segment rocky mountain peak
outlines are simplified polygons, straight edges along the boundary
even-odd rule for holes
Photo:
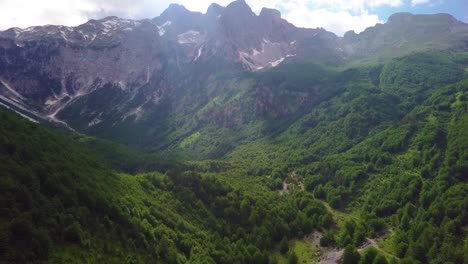
[[[226,15],[240,16],[238,18],[240,19],[247,16],[255,16],[255,15],[249,5],[243,0],[236,0],[227,6],[225,10]]]
[[[351,31],[348,31],[344,34],[343,39],[346,41],[353,42],[358,39],[359,35],[355,33],[355,31],[353,30],[349,30]]]
[[[275,9],[266,8],[262,8],[262,9],[259,16],[260,18],[272,20],[277,20],[281,19],[281,15],[280,11],[279,11]]]
[[[162,18],[171,19],[178,18],[182,17],[186,15],[190,15],[192,12],[185,8],[185,6],[178,4],[170,4],[168,8],[159,16]]]
[[[225,9],[224,7],[218,4],[214,3],[209,6],[209,7],[206,14],[209,16],[214,16],[216,17],[222,14]]]
[[[411,13],[405,12],[399,12],[401,13],[396,13],[391,15],[388,19],[388,23],[391,24],[399,24],[411,22],[413,16]]]
[[[414,15],[407,13],[399,13],[390,17],[388,23],[376,25],[360,33],[348,32],[341,38],[323,29],[298,28],[281,18],[281,13],[275,9],[263,8],[258,17],[244,0],[237,0],[225,7],[213,3],[205,14],[189,11],[183,5],[172,4],[160,16],[150,20],[135,20],[123,19],[113,16],[98,20],[91,20],[77,27],[51,26],[32,27],[25,29],[14,28],[0,32],[0,81],[5,83],[0,89],[0,96],[13,99],[25,109],[32,100],[33,110],[44,115],[49,119],[71,121],[59,114],[76,103],[94,96],[98,98],[103,91],[122,96],[114,108],[103,111],[96,109],[87,113],[86,128],[95,126],[97,121],[112,117],[123,122],[132,116],[138,119],[144,116],[145,108],[158,105],[162,98],[167,98],[174,88],[215,73],[219,67],[209,68],[215,65],[237,70],[241,68],[248,71],[260,71],[291,62],[310,62],[330,64],[338,64],[355,59],[372,58],[384,54],[390,58],[421,50],[450,47],[468,50],[468,26],[446,14],[426,15]],[[171,78],[181,72],[187,73],[185,81]],[[193,73],[194,65],[199,72]],[[11,90],[21,95],[17,97]]]

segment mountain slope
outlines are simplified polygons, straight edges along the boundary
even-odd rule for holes
[[[234,189],[211,176],[201,176],[195,172],[178,170],[174,164],[165,175],[155,172],[132,176],[116,172],[101,164],[96,155],[80,143],[81,136],[62,135],[1,110],[0,139],[0,165],[2,171],[0,201],[0,263],[81,263],[85,262],[128,263],[186,263],[264,263],[268,262],[268,252],[279,239],[309,232],[313,229],[330,226],[331,217],[324,206],[309,195],[295,195],[283,196],[267,190],[260,195],[253,195]]]
[[[213,86],[208,80],[227,74],[238,75],[242,72],[265,70],[286,63],[313,63],[331,66],[340,66],[358,62],[392,58],[416,51],[436,50],[463,51],[467,49],[468,26],[447,14],[427,15],[395,14],[383,25],[379,24],[359,34],[348,33],[342,38],[322,29],[311,29],[297,28],[283,19],[278,11],[264,8],[259,15],[254,14],[245,1],[238,0],[225,7],[212,5],[205,14],[191,12],[179,5],[172,5],[157,18],[136,21],[110,17],[100,20],[92,20],[77,27],[48,26],[23,29],[13,28],[0,33],[0,100],[7,105],[25,109],[47,120],[83,131],[134,145],[147,146],[149,141],[171,142],[170,133],[180,124],[174,124],[174,118],[185,115],[216,99],[216,93],[222,93],[223,87]],[[130,129],[135,126],[141,132],[131,135]],[[194,96],[203,100],[190,100]]]
[[[353,32],[347,32],[344,36],[344,40],[347,52],[352,58],[359,59],[369,59],[386,58],[398,56],[417,51],[436,51],[447,50],[458,51],[467,49],[468,32],[466,24],[457,20],[449,14],[415,15],[408,13],[397,13],[390,16],[386,24],[378,24],[374,27],[367,28],[364,32],[357,34]]]
[[[109,140],[103,141],[68,131],[61,133],[27,121],[5,111],[0,111],[0,211],[0,262],[52,262],[223,263],[264,263],[282,260],[281,252],[295,241],[324,250],[328,247],[345,248],[343,255],[361,257],[363,263],[393,262],[408,263],[467,263],[468,187],[468,82],[467,25],[446,14],[427,15],[395,14],[384,24],[370,28],[360,34],[347,33],[342,39],[322,29],[301,29],[288,24],[276,10],[264,9],[258,16],[241,0],[226,7],[211,5],[206,14],[191,12],[179,5],[171,5],[159,18],[137,21],[125,20],[114,17],[91,21],[75,28],[52,26],[0,31],[0,102],[18,112]],[[365,247],[368,241],[377,248],[356,252],[355,248]],[[288,256],[294,260],[293,249]]]
[[[358,246],[368,237],[378,236],[387,230],[393,230],[386,240],[385,251],[397,257],[432,263],[448,260],[462,264],[467,221],[468,201],[465,197],[468,165],[466,124],[468,83],[463,69],[468,65],[461,55],[422,53],[393,60],[386,64],[330,72],[314,66],[299,66],[304,72],[291,71],[287,65],[254,77],[274,93],[278,84],[280,104],[296,99],[284,91],[306,91],[318,83],[322,87],[339,87],[322,96],[319,90],[312,90],[317,98],[310,108],[296,109],[297,117],[287,112],[281,117],[284,122],[257,123],[255,116],[275,113],[274,111],[250,113],[233,131],[245,135],[240,139],[228,128],[218,132],[208,125],[176,145],[198,153],[207,147],[216,154],[223,150],[222,144],[230,143],[229,154],[222,163],[192,163],[180,168],[203,172],[201,177],[194,172],[166,171],[176,165],[165,166],[166,175],[148,173],[132,176],[113,172],[104,161],[107,156],[100,151],[101,160],[80,143],[64,138],[37,125],[2,112],[2,157],[0,163],[5,174],[2,178],[2,252],[7,260],[23,262],[38,259],[60,261],[77,259],[99,261],[104,256],[117,256],[115,263],[123,256],[145,262],[157,259],[173,263],[200,260],[228,263],[255,261],[266,261],[269,250],[284,236],[300,237],[318,227],[325,227],[330,240],[342,247],[351,244]],[[353,219],[333,227],[326,208],[313,197],[326,201],[335,209],[353,211]],[[290,194],[279,195],[283,180],[299,187]],[[230,107],[228,102],[213,107]],[[307,78],[313,71],[315,78]],[[220,237],[228,237],[229,243]]]
[[[241,164],[246,174],[267,176],[283,179],[292,172],[303,177],[306,190],[314,193],[315,197],[325,200],[334,208],[354,212],[357,217],[349,223],[350,227],[341,229],[336,235],[336,243],[341,246],[352,244],[359,248],[363,230],[368,236],[380,236],[388,232],[385,247],[385,251],[401,258],[412,258],[423,263],[466,262],[467,217],[468,201],[464,194],[467,190],[468,146],[467,122],[468,112],[467,98],[468,86],[466,75],[463,80],[463,67],[457,67],[444,55],[422,53],[395,60],[383,66],[348,70],[341,77],[346,78],[345,85],[340,93],[330,100],[321,103],[279,135],[247,142],[235,149],[227,158],[234,164]],[[382,69],[378,79],[374,79],[375,67]],[[459,55],[451,58],[456,61]]]

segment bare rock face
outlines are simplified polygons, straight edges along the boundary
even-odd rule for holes
[[[66,107],[81,97],[88,95],[108,84],[116,86],[123,90],[135,91],[157,77],[163,68],[161,57],[163,50],[157,26],[149,21],[137,21],[125,20],[114,17],[109,17],[99,21],[91,21],[75,28],[56,26],[34,27],[23,30],[19,29],[11,29],[1,34],[3,44],[0,48],[4,50],[0,75],[3,85],[10,87],[22,95],[23,99],[17,103],[27,106],[34,105],[36,109],[52,120],[56,120],[56,115]]]
[[[126,126],[130,131],[136,123],[146,122],[153,129],[146,132],[156,134],[156,130],[167,125],[165,121],[178,113],[188,115],[191,107],[202,107],[201,102],[208,101],[223,92],[209,90],[223,87],[209,88],[203,87],[204,83],[219,71],[261,71],[290,62],[310,62],[326,64],[338,64],[354,58],[361,58],[380,53],[398,55],[417,50],[421,47],[446,47],[449,40],[462,49],[468,45],[468,26],[447,15],[419,16],[408,14],[399,14],[392,16],[387,24],[374,26],[359,34],[348,32],[343,39],[321,28],[317,29],[298,28],[284,20],[279,11],[265,8],[257,16],[243,0],[238,0],[225,7],[213,4],[209,7],[206,14],[191,12],[181,5],[172,4],[162,15],[153,19],[132,20],[109,17],[99,20],[91,20],[77,27],[54,26],[31,27],[26,29],[12,28],[0,33],[0,102],[41,115],[45,119],[61,123],[66,122],[72,127],[82,130],[91,130],[101,127],[113,128],[117,126]],[[254,107],[260,112],[278,117],[288,115],[288,107],[278,103],[266,89],[258,88]],[[227,123],[225,115],[243,111],[236,105],[219,110],[222,122]],[[310,98],[297,93],[295,97],[305,102]]]
[[[287,60],[292,59],[301,53],[300,48],[310,48],[309,41],[323,33],[319,30],[300,30],[281,18],[281,14],[277,10],[263,9],[258,17],[243,0],[239,0],[232,3],[225,8],[215,4],[211,5],[206,14],[191,12],[182,6],[173,4],[157,18],[137,21],[110,17],[99,20],[93,20],[76,27],[52,26],[31,27],[26,29],[13,28],[0,33],[0,77],[2,89],[0,91],[5,98],[15,99],[14,103],[41,113],[50,120],[56,121],[63,110],[92,95],[101,89],[117,89],[129,98],[119,101],[120,105],[111,107],[125,119],[131,116],[141,116],[149,105],[158,103],[179,85],[177,80],[171,80],[171,72],[183,71],[194,63],[203,64],[215,61],[221,61],[246,70],[255,71],[277,66]],[[97,124],[91,121],[104,114],[95,111],[81,111],[89,115],[90,126]],[[151,86],[153,91],[148,90],[147,86]],[[331,43],[337,42],[331,37]]]

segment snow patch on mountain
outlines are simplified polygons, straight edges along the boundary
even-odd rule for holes
[[[126,119],[132,116],[135,116],[135,120],[140,120],[145,112],[143,107],[148,101],[146,102],[127,113],[123,116],[122,121],[128,120]]]
[[[94,118],[91,122],[88,123],[88,128],[96,125],[102,122],[102,120],[98,118]]]
[[[294,55],[296,49],[294,45],[297,41],[278,42],[274,42],[264,37],[261,41],[261,49],[254,48],[248,52],[246,51],[239,51],[239,59],[246,69],[253,71],[258,71],[263,69],[275,67],[282,63],[285,59]]]
[[[198,49],[198,53],[194,60],[195,61],[196,61],[201,57],[203,50],[204,46],[202,46]]]
[[[78,30],[78,31],[85,41],[90,42],[94,41],[96,39],[97,35],[93,33],[87,33],[86,31],[86,33],[81,30]],[[108,33],[103,33],[106,34]]]
[[[142,22],[127,19],[123,19],[115,17],[110,17],[103,20],[105,21],[101,23],[103,27],[103,31],[106,33],[120,29],[131,28],[139,26]]]
[[[49,98],[49,100],[48,98],[44,104],[47,106],[51,106],[55,104],[59,101],[57,98],[51,99],[53,98]]]
[[[159,26],[157,26],[158,28],[158,32],[160,36],[166,35],[165,34],[167,30],[166,28],[172,25],[172,22],[170,21],[166,21],[166,22]]]
[[[275,67],[282,63],[286,57],[282,57],[284,58],[281,58],[278,60],[271,62],[270,63],[271,67]]]
[[[118,22],[120,21],[118,21],[113,19],[109,20],[107,20],[102,23],[102,24],[106,30],[110,30],[118,27],[122,24]]]
[[[197,31],[191,30],[189,31],[178,35],[178,43],[181,44],[188,44],[199,43],[200,41],[203,37],[201,33]]]

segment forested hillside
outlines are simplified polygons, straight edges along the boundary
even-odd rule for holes
[[[18,1],[0,1],[1,11],[8,13],[0,29],[0,263],[107,263],[332,264],[468,264],[468,26],[461,1],[384,0],[339,1],[257,1],[235,0],[225,7],[203,1],[176,1],[193,7],[207,5],[207,13],[193,12],[179,4],[172,4],[157,17],[143,19],[169,1],[134,1],[123,3],[88,0],[78,4],[40,1],[31,9],[40,16],[25,17]],[[51,25],[4,29],[8,25],[51,18],[54,23],[62,23],[55,17],[66,17],[69,22],[95,17],[78,25]],[[377,23],[360,32],[349,31],[340,36],[323,28],[302,28],[289,23],[286,18],[337,30]],[[261,3],[279,8],[286,14],[271,8],[259,9]]]
[[[337,209],[350,213],[356,217],[344,224],[345,228],[335,233],[334,242],[341,247],[352,244],[358,248],[366,236],[375,237],[386,233],[385,250],[394,256],[416,260],[422,263],[462,263],[468,261],[467,256],[468,192],[468,81],[463,70],[466,66],[466,58],[461,54],[454,55],[427,53],[419,53],[396,59],[382,65],[378,64],[344,70],[336,76],[342,83],[336,96],[319,104],[280,134],[243,145],[228,156],[237,164],[245,164],[246,171],[254,175],[271,175],[282,180],[291,171],[302,176],[306,190]]]
[[[256,195],[248,194],[221,182],[213,176],[202,176],[192,171],[183,171],[175,164],[164,174],[156,172],[129,175],[115,171],[105,165],[103,155],[97,155],[85,148],[82,136],[61,135],[2,110],[1,114],[1,192],[0,245],[1,263],[29,263],[34,262],[71,263],[93,262],[108,263],[178,263],[182,262],[199,263],[268,263],[269,252],[275,243],[283,238],[301,236],[319,228],[329,228],[332,223],[331,216],[320,202],[314,200],[311,194],[296,194],[284,197],[272,191]]]
[[[173,142],[164,142],[165,150],[151,155],[113,143],[32,123],[3,109],[0,113],[0,263],[49,263],[274,263],[306,261],[297,248],[305,242],[314,262],[318,259],[308,241],[311,233],[321,231],[320,248],[345,248],[342,261],[348,263],[407,263],[468,263],[468,74],[468,55],[461,53],[414,53],[414,54],[382,62],[335,67],[312,64],[284,65],[270,70],[233,77],[224,75],[209,81],[226,88],[197,110],[194,116],[177,116],[175,120],[186,125],[169,135]],[[378,246],[356,251],[372,238],[379,238]]]

